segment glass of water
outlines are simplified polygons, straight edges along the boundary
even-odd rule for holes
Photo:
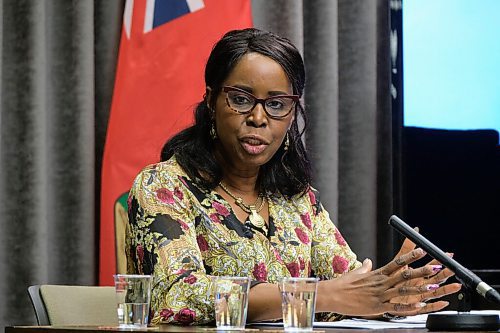
[[[316,295],[318,279],[316,278],[289,278],[287,277],[282,279],[279,285],[282,301],[283,323],[285,331],[312,331],[315,314]]]
[[[114,276],[116,296],[118,320],[120,328],[146,328],[149,320],[149,312],[151,292],[151,275],[131,275],[119,274]]]
[[[248,302],[248,295],[250,287],[250,277],[245,277],[218,276],[213,278],[214,301],[216,325],[219,330],[242,330],[245,328],[246,322]]]

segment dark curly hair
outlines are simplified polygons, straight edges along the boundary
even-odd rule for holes
[[[222,179],[223,173],[214,156],[214,139],[209,135],[212,122],[211,112],[207,104],[213,106],[222,88],[223,83],[240,59],[247,53],[255,52],[271,58],[282,66],[293,88],[293,93],[302,97],[305,81],[305,69],[301,55],[294,45],[287,39],[266,31],[251,28],[240,30],[234,30],[227,33],[214,46],[205,67],[205,84],[212,89],[211,100],[207,101],[205,96],[195,109],[195,124],[172,137],[164,146],[161,153],[161,160],[164,161],[175,155],[178,162],[192,180],[207,191],[216,187]],[[296,115],[288,132],[290,142],[289,147],[286,151],[283,144],[268,162],[260,168],[257,187],[261,193],[280,193],[286,196],[291,196],[306,192],[311,182],[311,167],[301,137],[307,126],[307,118],[301,103],[296,103]],[[302,119],[302,129],[299,130],[298,119]]]

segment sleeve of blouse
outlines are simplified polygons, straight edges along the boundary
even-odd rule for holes
[[[319,200],[318,192],[313,189],[308,192],[312,210],[313,237],[311,258],[312,269],[315,275],[321,279],[331,279],[356,268],[361,265],[356,256],[342,236],[340,232],[330,218],[328,213],[324,208]]]
[[[206,273],[196,235],[195,226],[196,213],[192,208],[192,196],[184,182],[175,172],[169,172],[168,166],[158,164],[146,168],[137,176],[129,195],[129,209],[131,252],[136,272],[142,274],[154,274],[151,301],[151,320],[152,324],[167,323],[186,325],[206,323],[214,319],[213,298],[211,294],[211,279]]]

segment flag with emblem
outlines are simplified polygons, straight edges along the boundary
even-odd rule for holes
[[[125,244],[125,230],[127,222],[127,200],[128,192],[137,173],[145,166],[159,161],[161,148],[168,138],[193,122],[193,110],[197,102],[202,100],[204,92],[204,65],[214,44],[227,31],[252,26],[251,13],[251,0],[126,0],[116,77],[103,160],[101,198],[99,281],[100,285],[112,285],[115,272],[125,272],[127,264],[124,254]]]

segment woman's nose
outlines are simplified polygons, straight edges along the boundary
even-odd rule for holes
[[[253,126],[258,127],[266,126],[268,121],[266,111],[265,113],[264,105],[259,101],[254,107],[247,118],[247,122],[248,124],[252,124]]]

